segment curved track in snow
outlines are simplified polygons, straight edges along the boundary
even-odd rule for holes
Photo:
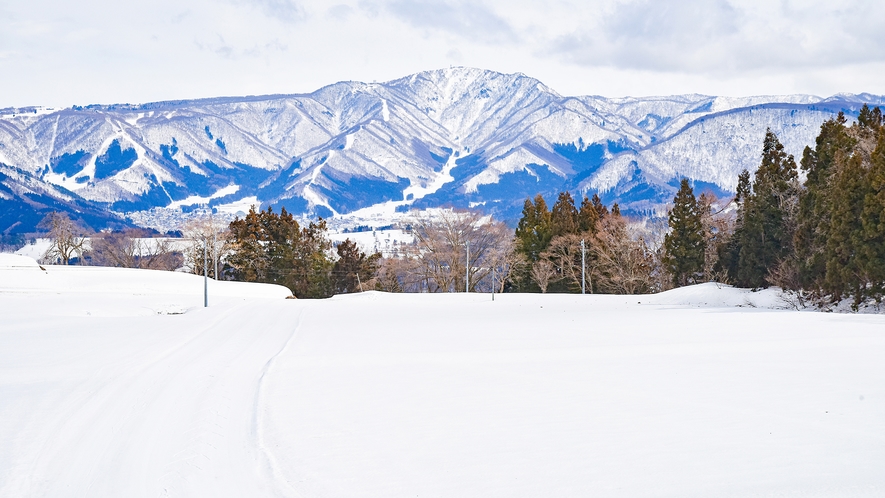
[[[117,317],[71,316],[44,317],[41,328],[27,326],[35,311],[24,302],[35,296],[3,297],[5,324],[0,326],[0,336],[6,354],[0,353],[0,419],[0,440],[4,449],[0,458],[0,496],[119,496],[134,497],[181,496],[292,496],[274,477],[274,470],[259,437],[261,381],[274,358],[295,334],[301,303],[260,300],[207,309],[195,308],[181,316]],[[52,305],[76,296],[41,296],[44,304]],[[82,302],[82,308],[94,307],[95,303]]]

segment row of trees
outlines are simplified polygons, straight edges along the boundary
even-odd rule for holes
[[[379,290],[398,292],[479,292],[503,292],[507,286],[513,269],[517,263],[513,250],[512,231],[505,225],[477,212],[442,210],[416,218],[410,222],[414,243],[401,246],[399,252],[384,260],[380,268],[377,284]]]
[[[280,284],[286,286],[299,298],[319,298],[375,288],[381,254],[367,255],[353,242],[348,239],[334,248],[338,258],[332,258],[332,245],[326,234],[326,223],[322,220],[301,227],[294,216],[283,208],[278,214],[269,207],[265,210],[256,210],[253,206],[245,217],[231,222],[226,236],[230,249],[225,259],[224,270],[232,279],[244,281]]]
[[[413,220],[410,227],[415,243],[402,246],[397,254],[384,259],[379,253],[365,254],[354,241],[347,239],[333,247],[326,235],[326,223],[321,220],[303,227],[284,208],[278,215],[270,208],[259,212],[253,208],[246,216],[231,223],[229,234],[231,249],[224,266],[233,279],[286,285],[299,297],[313,298],[375,289],[393,292],[455,292],[468,290],[475,292],[503,291],[514,263],[510,230],[503,224],[474,212],[443,211]]]
[[[184,262],[184,253],[166,237],[157,237],[147,230],[134,228],[118,231],[90,233],[74,221],[66,213],[52,212],[44,218],[39,226],[47,230],[50,241],[50,246],[41,260],[46,263],[67,265],[76,262],[102,266],[165,270],[173,270],[182,266]]]
[[[849,125],[843,113],[823,124],[814,148],[806,147],[799,165],[769,129],[764,139],[761,164],[752,177],[746,170],[740,174],[734,200],[735,216],[711,214],[709,198],[696,199],[684,180],[669,216],[670,231],[663,244],[663,261],[676,286],[713,279],[753,288],[776,286],[793,291],[801,300],[809,298],[821,304],[851,297],[855,307],[868,300],[879,302],[885,297],[885,130],[881,109],[863,106],[855,123]],[[800,182],[800,167],[806,181]]]
[[[527,292],[574,292],[635,293],[651,292],[660,288],[660,274],[657,263],[658,255],[648,240],[648,233],[636,233],[621,215],[617,203],[609,210],[596,194],[592,199],[584,197],[578,208],[569,192],[561,192],[550,211],[541,195],[525,201],[522,216],[515,231],[515,247],[521,258],[513,278],[516,290]]]
[[[186,269],[197,274],[206,273],[210,278],[282,284],[301,297],[322,297],[375,288],[380,254],[367,255],[353,242],[348,240],[335,246],[337,257],[332,257],[332,245],[327,238],[325,222],[311,223],[306,227],[300,227],[295,218],[284,210],[278,214],[269,208],[265,211],[257,211],[253,208],[245,217],[228,224],[213,218],[193,219],[182,227],[180,238],[161,237],[147,230],[134,228],[116,231],[90,233],[64,213],[50,213],[40,226],[47,230],[51,245],[41,261],[51,264],[85,264],[98,266],[166,270]]]
[[[735,198],[723,206],[710,194],[695,195],[689,181],[683,178],[662,231],[649,220],[626,220],[616,203],[609,209],[597,196],[583,198],[578,206],[569,192],[561,192],[550,209],[541,195],[526,200],[515,234],[505,225],[479,213],[443,210],[411,220],[412,244],[405,244],[389,257],[365,253],[350,239],[334,246],[328,239],[324,220],[301,226],[288,211],[253,210],[225,227],[211,222],[194,223],[183,230],[191,245],[174,250],[161,241],[145,242],[144,233],[133,231],[93,235],[88,257],[95,263],[116,266],[172,269],[186,262],[197,274],[203,271],[203,247],[209,248],[207,272],[213,277],[287,285],[298,297],[321,297],[370,289],[406,292],[516,291],[528,292],[644,293],[708,281],[719,281],[754,288],[776,285],[816,299],[839,300],[852,295],[856,305],[871,298],[879,302],[885,294],[885,127],[880,109],[863,108],[856,122],[849,125],[843,114],[823,124],[814,148],[806,147],[799,165],[769,129],[764,137],[760,166],[752,176],[746,170],[739,175]],[[64,215],[51,215],[45,222],[55,241],[48,257],[64,264],[87,253],[84,238]],[[800,167],[806,178],[800,182]]]

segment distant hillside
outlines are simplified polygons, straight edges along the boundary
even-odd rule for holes
[[[826,99],[804,95],[731,98],[691,95],[640,98],[564,97],[529,76],[466,68],[451,68],[420,73],[385,83],[338,82],[310,94],[223,98],[130,105],[97,105],[58,110],[37,108],[0,110],[0,231],[25,231],[48,209],[66,209],[97,226],[115,222],[127,214],[156,207],[191,209],[199,205],[222,206],[235,202],[282,206],[299,214],[332,216],[391,202],[400,210],[445,205],[480,208],[506,219],[516,218],[525,197],[564,190],[600,193],[606,202],[619,201],[626,211],[643,212],[656,209],[671,199],[680,178],[686,176],[700,186],[725,196],[734,186],[739,170],[756,168],[766,127],[776,132],[789,152],[797,155],[814,140],[821,123],[841,111],[853,117],[863,103],[881,104],[885,99],[871,95],[840,95]]]

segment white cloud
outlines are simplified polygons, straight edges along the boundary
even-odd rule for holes
[[[298,3],[292,0],[234,0],[238,3],[243,3],[254,6],[260,10],[267,16],[271,18],[287,22],[296,22],[305,20],[307,16],[302,6]]]
[[[461,38],[484,43],[518,43],[518,38],[514,30],[505,19],[479,1],[459,2],[440,0],[394,0],[386,4],[386,10],[399,19],[417,28],[439,31],[456,35]]]
[[[351,6],[344,4],[337,4],[327,9],[327,15],[335,19],[342,20],[346,20],[352,15],[354,10]]]
[[[827,95],[843,91],[885,93],[885,5],[879,0],[850,0],[837,4],[829,0],[714,0],[688,3],[664,0],[394,0],[158,0],[120,3],[110,0],[0,2],[0,72],[4,77],[0,107],[35,104],[57,106],[105,102],[133,102],[224,95],[309,92],[340,80],[385,81],[423,70],[455,64],[529,74],[564,94],[640,95],[695,92],[712,94],[805,93]]]
[[[810,7],[788,2],[746,2],[719,0],[708,2],[686,2],[678,0],[639,0],[617,4],[608,12],[602,13],[591,25],[554,38],[545,52],[573,63],[589,66],[605,66],[639,70],[676,71],[699,74],[730,75],[744,71],[782,71],[786,69],[838,66],[855,63],[885,61],[885,35],[881,27],[885,18],[885,8],[866,1],[855,1],[849,9],[843,4],[821,4]]]

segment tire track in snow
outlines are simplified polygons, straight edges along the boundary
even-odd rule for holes
[[[5,482],[0,482],[0,496],[125,496],[129,497],[184,496],[267,496],[276,486],[261,469],[262,453],[257,448],[255,425],[256,401],[262,378],[273,360],[291,340],[303,303],[250,302],[175,317],[152,317],[136,323],[123,320],[103,320],[104,327],[126,328],[120,334],[159,336],[147,347],[134,349],[117,344],[92,351],[57,370],[62,376],[71,375],[72,381],[44,392],[44,411],[33,414],[26,430],[30,437],[11,456],[13,467],[19,469]],[[96,322],[87,320],[72,321],[71,334],[87,338]]]
[[[267,405],[262,401],[266,396],[264,392],[266,388],[265,378],[268,372],[275,364],[278,357],[288,350],[289,346],[297,339],[305,309],[301,309],[291,335],[284,345],[274,356],[269,359],[262,369],[255,395],[253,406],[253,432],[257,450],[262,460],[261,470],[269,481],[275,484],[275,495],[289,497],[301,497],[302,495],[286,480],[274,454],[265,443],[263,433],[262,407]]]

